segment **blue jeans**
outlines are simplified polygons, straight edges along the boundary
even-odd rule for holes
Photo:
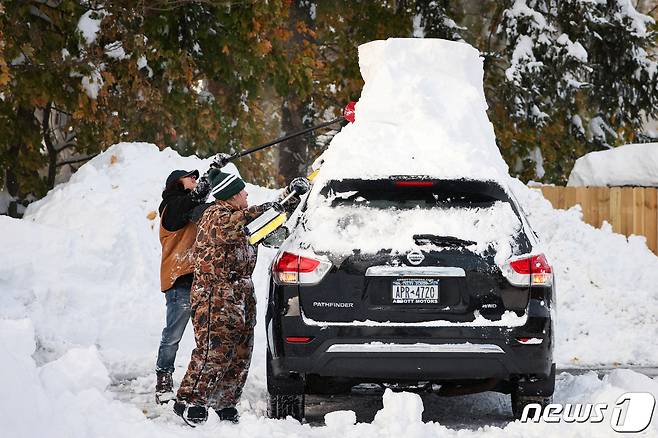
[[[171,373],[174,371],[174,363],[179,344],[190,317],[190,284],[181,286],[175,286],[165,291],[166,305],[166,325],[163,330],[156,365],[156,371],[165,371]]]

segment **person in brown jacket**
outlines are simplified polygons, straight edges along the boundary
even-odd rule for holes
[[[215,203],[205,210],[199,222],[193,254],[194,262],[194,280],[191,292],[192,321],[194,328],[196,344],[189,366],[178,391],[174,411],[188,423],[199,423],[207,420],[207,408],[212,407],[222,420],[237,422],[238,414],[235,407],[240,398],[247,375],[252,354],[254,327],[256,320],[256,302],[251,278],[256,262],[256,248],[249,243],[244,226],[274,204],[248,207],[245,184],[238,176],[211,170],[209,177],[212,188],[210,193],[216,198]],[[308,192],[309,182],[304,178],[298,178],[292,181],[283,197],[292,190],[298,195]],[[290,204],[286,208],[292,208],[297,204]],[[274,203],[277,208],[284,208]]]

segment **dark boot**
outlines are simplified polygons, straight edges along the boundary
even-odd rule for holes
[[[173,408],[174,412],[179,416],[189,425],[193,427],[197,424],[205,422],[207,419],[207,408],[203,406],[193,405],[189,405],[183,401],[175,401]]]
[[[162,371],[157,371],[157,375],[156,390],[155,394],[156,402],[160,404],[165,404],[174,398],[173,387],[172,375],[170,372]]]
[[[223,421],[229,421],[234,423],[238,423],[239,419],[239,414],[235,407],[230,407],[221,409],[215,411],[219,417]]]

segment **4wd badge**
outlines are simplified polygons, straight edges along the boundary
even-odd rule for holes
[[[417,265],[421,264],[425,257],[419,250],[414,250],[407,254],[407,260],[413,265]]]

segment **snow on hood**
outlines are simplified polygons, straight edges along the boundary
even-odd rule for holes
[[[422,175],[445,179],[463,178],[507,182],[508,168],[496,145],[493,127],[486,114],[487,105],[483,90],[483,62],[477,50],[468,44],[437,39],[387,39],[359,45],[359,64],[365,84],[356,107],[356,122],[345,127],[333,139],[329,147],[316,163],[323,162],[317,181],[317,187],[331,179],[338,180],[348,178],[374,179],[394,175]]]
[[[577,159],[568,180],[568,186],[635,186],[658,187],[658,143],[647,143],[645,144],[630,144],[603,151],[591,152]]]

